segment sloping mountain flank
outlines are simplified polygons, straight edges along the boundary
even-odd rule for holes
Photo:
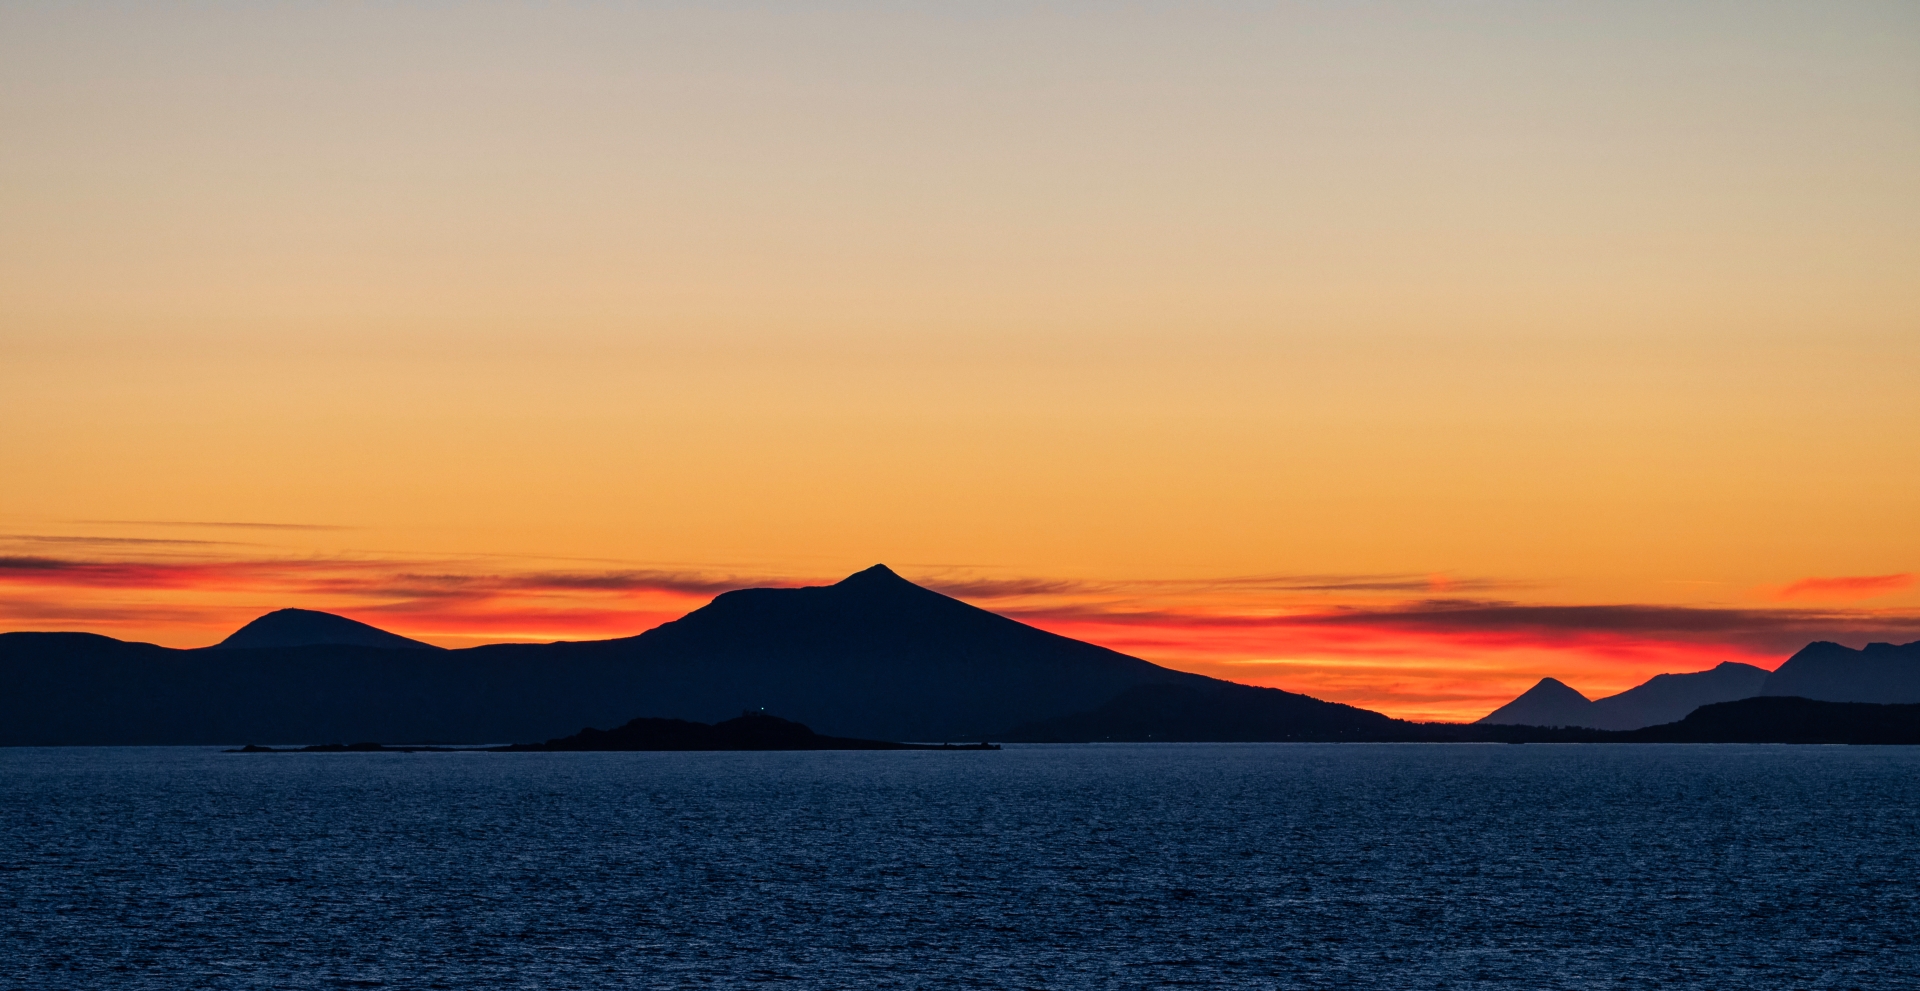
[[[1679,721],[1701,706],[1733,701],[1757,696],[1769,673],[1765,669],[1736,662],[1724,662],[1707,671],[1682,674],[1661,674],[1625,692],[1595,700],[1587,722],[1571,724],[1611,730],[1628,730]]]
[[[440,650],[436,646],[408,638],[344,617],[323,612],[288,608],[266,614],[248,623],[212,649],[253,649],[294,647],[320,645],[344,645],[396,649]]]
[[[1835,702],[1920,703],[1920,641],[1905,644],[1873,643],[1858,651],[1836,643],[1820,641],[1801,649],[1766,679],[1758,694],[1770,696],[1793,696]]]
[[[1419,728],[1376,712],[1279,690],[1216,681],[1209,684],[1151,684],[1129,689],[1092,711],[1020,725],[997,737],[1012,742],[1309,742],[1375,741],[1417,737]]]

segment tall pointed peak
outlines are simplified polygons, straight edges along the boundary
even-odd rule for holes
[[[1566,725],[1584,725],[1582,714],[1588,712],[1593,703],[1577,691],[1554,678],[1545,677],[1519,696],[1478,721],[1482,723],[1547,726]]]
[[[1535,697],[1540,698],[1560,698],[1577,699],[1582,702],[1590,701],[1581,693],[1553,677],[1544,677],[1519,698]]]
[[[377,647],[391,649],[440,649],[430,644],[404,637],[345,617],[318,611],[289,608],[275,611],[256,618],[216,645],[215,649],[281,648],[320,645],[343,645]]]
[[[919,587],[901,576],[884,564],[878,564],[850,575],[837,583],[835,587],[870,588],[889,586],[906,586]]]

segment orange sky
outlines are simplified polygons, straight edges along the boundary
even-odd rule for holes
[[[1498,4],[878,7],[874,6],[420,7],[9,5],[0,15],[0,627],[85,629],[190,646],[278,605],[325,607],[444,644],[634,633],[738,584],[826,581],[878,561],[992,609],[1173,665],[1418,716],[1475,717],[1547,673],[1594,695],[1731,657],[1772,666],[1805,639],[1920,639],[1920,388],[1920,12],[1910,4],[1557,6]]]
[[[1018,619],[1186,670],[1307,693],[1412,718],[1475,719],[1550,673],[1595,697],[1622,690],[1658,672],[1699,670],[1728,659],[1770,668],[1807,641],[1920,640],[1920,613],[1902,600],[1912,575],[1842,576],[1746,590],[1744,605],[1557,604],[1528,582],[1407,574],[1276,574],[1210,579],[1099,580],[1022,576],[980,567],[901,564],[899,570],[922,583]],[[840,576],[638,565],[603,559],[380,555],[316,551],[315,546],[351,538],[352,530],[189,522],[90,522],[48,528],[92,533],[9,535],[0,548],[0,613],[14,629],[81,629],[180,646],[211,644],[265,609],[289,605],[330,610],[451,648],[511,640],[580,639],[630,635],[676,617],[731,587],[824,583]],[[166,536],[100,536],[135,531]]]

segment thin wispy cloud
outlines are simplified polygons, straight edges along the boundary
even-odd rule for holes
[[[148,538],[23,534],[0,535],[0,542],[33,543],[78,546],[125,547],[143,547],[224,546],[228,547],[253,546],[246,542],[236,541],[174,538]]]
[[[329,524],[230,521],[177,521],[155,520],[75,520],[69,522],[76,525],[93,526],[127,526],[182,527],[293,531],[347,531],[361,528]]]
[[[738,588],[798,584],[785,576],[720,574],[642,569],[495,572],[481,571],[420,571],[418,561],[321,557],[220,560],[181,559],[167,560],[74,558],[45,555],[0,555],[0,583],[27,583],[46,586],[188,589],[243,583],[267,590],[390,600],[476,601],[506,596],[545,593],[622,593],[655,592],[687,596],[709,596]]]
[[[1779,589],[1775,597],[1782,600],[1855,600],[1879,597],[1912,588],[1916,578],[1910,572],[1867,576],[1811,577],[1798,580]]]

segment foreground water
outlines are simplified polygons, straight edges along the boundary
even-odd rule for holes
[[[0,986],[27,988],[500,987],[615,988],[779,982],[798,987],[1141,987],[1910,988],[1920,984],[1920,748],[1682,746],[1116,745],[1009,748],[999,753],[230,755],[194,749],[0,749]]]

